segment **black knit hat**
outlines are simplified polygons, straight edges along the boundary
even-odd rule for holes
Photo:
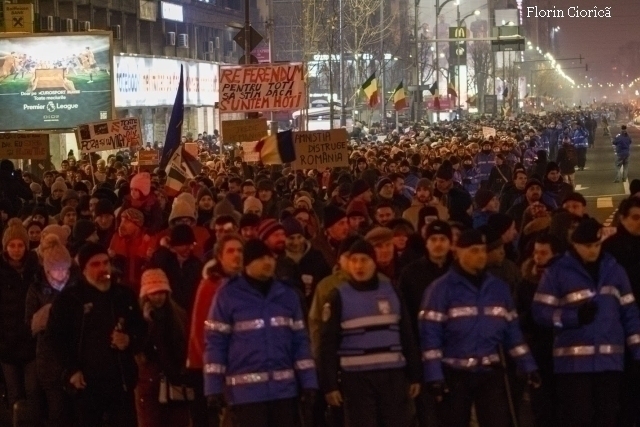
[[[373,246],[369,243],[363,239],[359,239],[353,243],[349,249],[349,255],[359,254],[363,254],[368,256],[374,260],[376,259],[375,254],[375,250]]]
[[[449,180],[453,179],[454,172],[453,167],[450,161],[446,160],[445,160],[438,169],[436,173],[436,178],[447,180]]]
[[[489,216],[486,224],[501,235],[508,231],[514,222],[513,218],[505,214],[501,213],[496,213]]]
[[[543,185],[542,184],[539,180],[535,179],[531,179],[526,183],[525,188],[525,192],[528,191],[529,188],[533,186],[537,186],[541,189],[543,189]]]
[[[482,209],[486,207],[496,195],[493,192],[487,189],[479,188],[474,197],[474,201],[478,209]]]
[[[387,177],[382,177],[376,184],[376,191],[379,193],[381,189],[382,189],[384,185],[389,184],[393,185],[392,181]]]
[[[547,164],[545,175],[552,171],[556,171],[559,172],[560,170],[559,165],[555,162],[552,161]]]
[[[359,180],[354,181],[351,187],[351,191],[350,196],[352,199],[364,193],[368,190],[370,190],[370,188],[368,184],[363,180],[361,179],[357,179]]]
[[[107,199],[100,199],[96,204],[94,210],[94,216],[97,217],[101,215],[114,215],[114,211],[115,211],[113,204]]]
[[[88,242],[83,245],[79,250],[77,257],[77,261],[81,271],[85,271],[84,270],[88,262],[95,256],[102,254],[108,255],[107,250],[101,245],[96,243]]]
[[[329,228],[341,220],[346,217],[346,212],[342,209],[334,205],[330,204],[324,208],[324,226],[325,230]]]
[[[258,227],[261,221],[260,217],[258,215],[251,213],[247,213],[242,216],[239,223],[239,228],[241,229],[245,227]]]
[[[362,239],[363,238],[359,235],[355,234],[347,236],[348,237],[343,240],[338,249],[338,254],[337,252],[338,257],[345,253],[351,252],[350,251],[350,249],[353,244],[357,241]]]
[[[452,241],[452,231],[451,227],[447,222],[440,220],[435,220],[430,223],[427,227],[425,235],[427,239],[432,236],[437,235],[443,235]]]
[[[571,235],[571,242],[579,244],[589,244],[598,242],[601,240],[602,234],[601,232],[602,226],[598,221],[593,218],[586,218],[580,222],[576,228]]]
[[[457,248],[467,248],[471,246],[478,245],[486,244],[486,239],[484,235],[481,231],[473,229],[469,229],[462,232],[459,237],[457,243]]]
[[[196,242],[195,236],[193,230],[190,225],[184,224],[179,224],[171,228],[170,237],[170,245],[174,247],[177,246],[190,245]]]
[[[258,239],[251,239],[244,245],[243,254],[243,262],[244,266],[248,265],[252,262],[265,256],[269,256],[274,257],[274,255],[263,241]]]
[[[563,199],[562,204],[563,206],[565,202],[571,201],[575,201],[580,203],[584,206],[586,206],[587,202],[584,196],[581,194],[577,192],[571,192]]]
[[[74,225],[72,234],[73,240],[77,242],[81,242],[85,241],[89,237],[96,232],[96,225],[91,221],[84,219],[78,219]]]

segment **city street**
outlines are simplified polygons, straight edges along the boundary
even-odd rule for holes
[[[610,137],[602,136],[602,127],[597,128],[595,147],[588,150],[586,167],[584,171],[577,171],[575,178],[577,191],[584,195],[587,200],[589,214],[606,225],[610,225],[615,211],[621,200],[629,195],[629,181],[640,176],[638,169],[634,169],[634,159],[640,154],[634,149],[640,141],[640,129],[630,126],[628,132],[634,142],[631,152],[631,156],[629,178],[627,183],[614,183],[615,175],[614,161],[615,157],[610,141]],[[611,125],[612,137],[618,133],[620,124]]]

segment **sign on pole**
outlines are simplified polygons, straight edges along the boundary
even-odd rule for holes
[[[241,146],[242,148],[242,158],[244,162],[258,162],[260,159],[260,153],[255,151],[255,147],[258,141],[253,141],[249,142],[242,142]]]
[[[134,117],[120,119],[80,125],[76,132],[78,142],[78,146],[82,154],[100,151],[113,150],[117,150],[142,145],[141,136],[141,131],[139,119]]]
[[[257,141],[266,136],[267,136],[268,132],[267,120],[265,118],[260,119],[232,120],[222,121],[222,125],[221,129],[222,133],[222,137],[226,142],[232,142]]]
[[[487,127],[483,126],[482,129],[484,139],[485,138],[487,138],[491,136],[495,137],[496,135],[496,129],[491,127]]]
[[[143,150],[138,152],[138,166],[157,166],[159,163],[159,150]]]
[[[297,159],[293,162],[292,167],[296,169],[321,169],[336,167],[347,167],[349,163],[348,142],[349,138],[346,129],[333,129],[335,130],[297,132],[293,132],[294,144]]]
[[[283,64],[282,63],[236,66],[220,66],[220,94],[219,113],[254,112],[300,110],[305,106],[304,67],[302,63],[295,63]]]
[[[22,159],[45,160],[47,157],[49,138],[49,134],[30,134],[8,133],[2,133],[0,136],[0,158],[5,159]]]
[[[4,24],[6,32],[15,32],[34,33],[34,13],[33,4],[3,4],[4,16]]]

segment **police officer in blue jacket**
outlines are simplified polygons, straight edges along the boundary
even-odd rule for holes
[[[515,308],[508,285],[496,277],[484,272],[487,260],[487,249],[485,236],[479,230],[467,230],[460,235],[455,252],[456,259],[450,271],[431,285],[424,294],[420,316],[420,338],[423,354],[424,376],[428,388],[439,403],[438,419],[447,427],[469,427],[471,408],[474,403],[480,427],[510,427],[512,418],[509,410],[507,389],[505,385],[503,349],[513,358],[521,372],[528,374],[529,383],[535,387],[540,385],[536,365],[520,331]]]
[[[244,246],[244,270],[242,274],[231,279],[216,292],[205,327],[204,382],[210,410],[216,416],[225,404],[230,405],[230,414],[233,427],[297,427],[300,423],[298,400],[300,396],[307,412],[311,409],[317,386],[315,363],[312,357],[299,297],[292,288],[274,279],[276,260],[266,244],[259,240],[251,240]]]
[[[630,153],[630,148],[632,144],[632,141],[628,134],[626,125],[621,125],[621,133],[616,136],[612,143],[615,148],[616,158],[616,173],[617,171],[615,182],[626,182],[628,174],[628,164]]]
[[[561,425],[569,427],[596,426],[616,426],[619,411],[622,374],[624,367],[625,347],[636,362],[640,357],[640,317],[626,272],[610,254],[601,251],[601,226],[593,217],[582,220],[571,236],[572,246],[570,250],[547,269],[535,295],[532,308],[534,318],[540,325],[553,327],[555,336],[553,350],[555,378]]]
[[[583,171],[586,163],[587,151],[589,145],[589,141],[588,139],[589,133],[580,122],[576,121],[572,123],[572,130],[570,134],[570,137],[576,149],[578,159],[577,160],[579,170]]]
[[[319,372],[321,387],[329,406],[341,406],[343,402],[346,425],[352,427],[409,427],[411,401],[420,393],[421,371],[419,351],[414,339],[411,323],[404,303],[388,280],[376,274],[375,251],[371,244],[363,240],[357,240],[350,248],[347,268],[349,275],[349,281],[333,291],[323,309],[319,364]]]

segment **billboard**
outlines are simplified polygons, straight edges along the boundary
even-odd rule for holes
[[[88,33],[50,34],[1,34],[0,40],[0,130],[54,130],[71,129],[82,123],[111,119],[112,112],[111,32],[92,32]]]
[[[218,100],[218,65],[208,62],[181,60],[154,57],[118,55],[114,57],[114,73],[116,77],[114,95],[116,108],[173,106],[180,76],[180,65],[183,65],[185,86],[185,106],[213,106]]]

